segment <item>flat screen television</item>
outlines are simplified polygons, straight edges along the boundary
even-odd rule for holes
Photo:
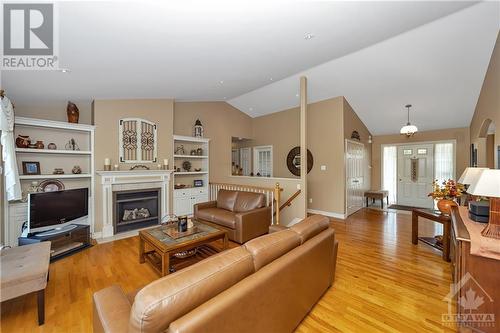
[[[79,189],[74,189],[50,192],[31,193],[29,196],[29,219],[30,229],[62,224],[69,222],[78,218],[83,217],[88,215],[88,188],[81,188]]]

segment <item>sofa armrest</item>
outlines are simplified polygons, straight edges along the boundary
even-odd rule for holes
[[[247,241],[257,237],[268,233],[272,218],[272,209],[269,205],[269,207],[265,207],[246,212],[239,213],[235,214],[236,232],[236,241],[242,244]]]
[[[194,205],[194,210],[193,214],[196,218],[198,210],[206,209],[207,208],[215,208],[217,205],[217,201],[208,201],[210,202],[199,203]]]
[[[113,285],[113,286],[106,288],[94,293],[93,298],[94,309],[93,314],[93,333],[125,333],[128,331],[131,307],[131,304],[126,295],[119,286]]]

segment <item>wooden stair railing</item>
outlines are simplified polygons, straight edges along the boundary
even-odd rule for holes
[[[251,185],[223,183],[209,182],[209,196],[210,200],[217,200],[217,195],[219,190],[223,189],[227,190],[244,191],[250,192],[261,193],[265,195],[266,199],[266,206],[271,206],[273,211],[278,213],[278,214],[273,214],[273,219],[272,224],[279,224],[279,206],[280,198],[280,194],[283,190],[277,182],[275,187],[264,187]]]
[[[286,201],[276,210],[279,212],[280,212],[285,208],[291,206],[293,200],[299,195],[300,195],[301,191],[299,188],[287,201]],[[279,224],[279,219],[277,219],[277,224]],[[276,212],[273,213],[276,214]]]

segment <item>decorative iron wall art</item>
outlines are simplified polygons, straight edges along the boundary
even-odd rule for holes
[[[413,157],[412,159],[411,157],[411,178],[412,182],[417,182],[418,178],[418,158]]]
[[[157,162],[157,126],[155,123],[139,118],[124,118],[119,121],[119,138],[120,162],[125,163],[136,163],[140,162],[153,163]]]

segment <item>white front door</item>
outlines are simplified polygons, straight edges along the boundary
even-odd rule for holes
[[[363,207],[363,196],[364,174],[364,144],[347,140],[346,141],[346,151],[345,155],[346,171],[346,214],[347,216],[352,214]]]
[[[434,159],[433,144],[421,144],[417,145],[398,146],[398,179],[397,202],[400,205],[427,208],[433,208],[433,199],[427,196],[432,190],[433,172],[434,170],[433,165]]]

